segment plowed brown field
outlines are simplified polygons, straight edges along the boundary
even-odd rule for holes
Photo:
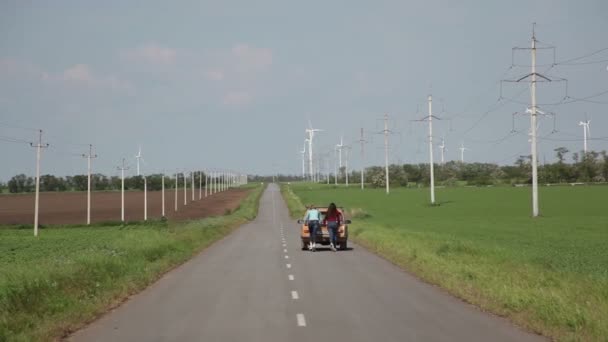
[[[165,204],[166,216],[171,220],[184,220],[201,218],[211,216],[223,215],[228,210],[236,209],[249,190],[245,189],[232,189],[204,197],[204,191],[200,200],[198,198],[198,188],[195,192],[195,200],[192,202],[191,191],[187,192],[187,205],[184,205],[184,191],[179,189],[177,197],[178,211],[174,211],[175,190],[169,190],[165,191]],[[59,192],[55,193],[40,193],[40,202],[39,221],[41,225],[56,224],[86,224],[86,200],[87,196],[86,192]],[[34,194],[17,194],[15,195],[0,195],[0,224],[32,224],[34,220]],[[93,192],[91,199],[91,222],[121,221],[121,192]],[[144,219],[144,193],[140,191],[127,191],[125,195],[125,221],[139,221]],[[148,191],[148,219],[161,218],[162,203],[160,191]]]

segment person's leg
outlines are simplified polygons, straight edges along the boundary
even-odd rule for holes
[[[335,222],[328,222],[328,229],[330,237],[330,242],[332,250],[335,250],[335,248],[337,240],[337,223]]]
[[[316,247],[316,241],[318,226],[318,222],[316,221],[311,221],[309,225],[310,236],[311,242],[311,248],[313,251]]]

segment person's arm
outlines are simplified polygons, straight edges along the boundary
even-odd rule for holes
[[[308,225],[309,213],[309,211],[307,211],[304,218],[305,225]]]

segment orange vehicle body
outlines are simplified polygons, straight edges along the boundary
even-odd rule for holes
[[[317,207],[317,209],[321,214],[320,227],[317,231],[317,236],[314,242],[323,245],[330,245],[330,240],[329,231],[327,225],[323,225],[323,220],[327,212],[327,207]],[[341,250],[345,250],[347,248],[348,234],[348,224],[351,221],[343,219],[343,221],[338,230],[337,244],[339,245]],[[307,249],[311,240],[309,228],[303,220],[297,220],[301,225],[300,231],[302,246],[301,246],[303,250]],[[342,208],[338,208],[338,210],[344,219],[344,213]]]

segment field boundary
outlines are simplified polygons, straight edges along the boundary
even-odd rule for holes
[[[35,280],[24,278],[21,282],[18,276],[13,276],[10,283],[0,284],[0,340],[37,340],[50,341],[67,337],[75,331],[100,318],[110,310],[119,306],[131,297],[152,285],[169,272],[189,261],[212,245],[223,239],[239,227],[257,217],[261,195],[266,187],[262,185],[250,187],[250,192],[241,202],[238,208],[228,215],[211,217],[185,222],[170,222],[158,221],[148,228],[143,224],[137,224],[133,227],[126,226],[120,229],[133,230],[159,230],[163,232],[162,245],[136,246],[137,250],[135,256],[142,255],[144,260],[114,260],[110,258],[87,260],[100,265],[101,271],[90,271],[100,279],[79,280],[79,277],[89,277],[68,271],[39,275]],[[46,298],[53,295],[61,297],[55,301],[74,303],[56,314],[53,301]],[[125,273],[113,274],[118,271],[111,268],[117,263],[139,264],[138,270],[133,274],[128,273],[132,268],[127,267],[117,268]],[[92,298],[87,287],[92,283],[102,283],[101,289]],[[111,274],[102,273],[106,267]],[[113,230],[118,227],[106,227]],[[82,270],[81,266],[73,270]],[[41,299],[36,303],[38,295]]]
[[[594,341],[605,339],[607,328],[605,324],[606,310],[606,279],[592,275],[573,273],[555,270],[549,265],[505,258],[502,250],[468,241],[466,238],[407,230],[396,230],[397,226],[383,224],[359,207],[347,211],[355,221],[350,227],[350,238],[362,248],[382,258],[431,286],[437,286],[459,300],[475,306],[480,310],[508,320],[523,329],[559,340],[570,341],[575,340]],[[316,196],[310,191],[313,187],[292,188],[284,183],[280,190],[288,206],[291,218],[297,218],[306,210],[295,191],[302,190],[307,202],[320,196],[326,198],[327,194]]]

